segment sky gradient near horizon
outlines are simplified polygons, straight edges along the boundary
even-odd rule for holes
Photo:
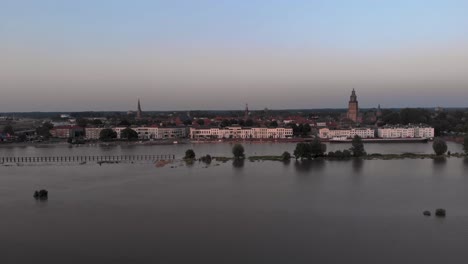
[[[94,0],[2,0],[0,4],[0,112],[27,111],[45,111],[126,110],[135,109],[137,98],[141,98],[143,110],[243,109],[246,102],[253,109],[345,108],[351,91],[355,87],[361,107],[374,107],[380,103],[383,107],[468,107],[468,1],[399,0],[391,1],[365,0],[347,1],[343,0],[317,1],[295,0],[208,1]]]

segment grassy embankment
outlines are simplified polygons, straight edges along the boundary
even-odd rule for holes
[[[460,153],[447,154],[439,156],[432,154],[417,154],[413,153],[393,154],[385,154],[373,153],[368,155],[356,158],[357,157],[330,157],[326,156],[317,158],[315,159],[332,160],[347,160],[352,159],[375,160],[387,160],[410,159],[425,159],[448,158],[463,158],[468,156],[466,154]],[[245,158],[252,162],[259,161],[285,161],[281,155],[266,155],[264,156],[250,156]],[[214,160],[222,162],[226,162],[235,159],[232,157],[213,157],[213,161]]]

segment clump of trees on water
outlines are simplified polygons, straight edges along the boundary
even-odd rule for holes
[[[284,161],[289,161],[291,158],[291,154],[287,151],[285,151],[281,156],[281,160]]]
[[[194,149],[190,149],[186,150],[184,158],[186,160],[191,160],[195,159],[196,155],[194,151],[192,150]]]
[[[356,157],[361,157],[366,155],[366,153],[364,149],[364,145],[362,139],[358,136],[356,134],[352,141],[352,146],[350,150],[351,151],[353,156]]]
[[[331,158],[342,159],[348,159],[352,157],[352,152],[346,149],[342,151],[340,150],[338,150],[334,152],[332,151],[327,154],[327,157]]]
[[[433,149],[436,154],[436,155],[440,156],[445,154],[447,152],[448,148],[446,143],[443,139],[439,138],[435,138],[433,144]]]
[[[235,159],[240,159],[245,157],[244,151],[244,147],[240,144],[235,144],[232,149],[232,153],[233,153]]]
[[[298,143],[294,152],[295,159],[308,159],[321,157],[325,156],[326,149],[326,145],[316,138],[310,143]],[[352,147],[349,149],[333,151],[328,152],[327,157],[332,158],[341,159],[345,159],[353,157],[362,157],[368,155],[365,151],[363,142],[361,138],[356,135],[353,139],[352,143]]]
[[[326,151],[327,146],[323,143],[317,138],[315,138],[312,142],[308,143],[303,142],[297,143],[296,147],[294,151],[294,155],[296,159],[309,159],[314,158],[323,157]]]
[[[207,155],[201,157],[200,160],[201,161],[206,164],[210,164],[212,160],[212,159],[211,155],[207,154]]]

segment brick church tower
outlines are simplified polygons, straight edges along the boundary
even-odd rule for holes
[[[358,122],[359,111],[357,97],[354,88],[350,97],[349,105],[347,114],[347,118],[353,121],[354,122]]]

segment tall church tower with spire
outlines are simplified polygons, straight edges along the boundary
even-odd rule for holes
[[[138,101],[137,112],[136,117],[137,119],[141,119],[142,117],[142,112],[141,107],[140,100],[138,97]]]
[[[249,117],[249,113],[248,104],[246,103],[244,114],[244,120],[247,120]]]
[[[350,98],[348,110],[347,114],[347,118],[353,121],[354,122],[358,122],[359,110],[357,98],[355,90],[353,88]]]

